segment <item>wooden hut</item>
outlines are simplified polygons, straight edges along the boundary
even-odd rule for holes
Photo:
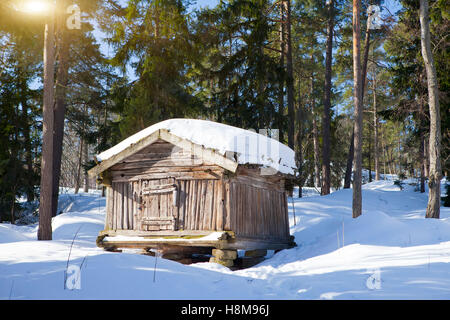
[[[145,250],[157,249],[162,250],[166,257],[182,258],[194,253],[213,249],[214,261],[230,266],[236,258],[236,250],[246,250],[250,256],[261,256],[268,250],[280,250],[294,245],[289,232],[288,209],[286,188],[293,177],[294,153],[291,149],[275,140],[254,132],[204,120],[180,119],[171,119],[152,126],[134,135],[96,157],[97,165],[88,172],[92,176],[97,176],[99,182],[106,186],[106,215],[105,228],[99,235],[97,242],[99,246],[111,250],[119,248],[141,248]]]

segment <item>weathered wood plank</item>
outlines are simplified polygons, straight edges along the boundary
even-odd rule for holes
[[[192,154],[196,155],[203,160],[216,164],[232,172],[236,171],[238,165],[237,162],[231,160],[213,150],[214,149],[205,148],[202,146],[197,145],[186,139],[181,138],[174,135],[164,129],[160,129],[160,135],[161,139],[180,147],[186,150],[191,150]]]
[[[119,182],[136,181],[144,179],[160,179],[165,178],[169,176],[181,180],[219,179],[223,176],[223,171],[213,170],[215,171],[206,169],[205,171],[190,170],[182,171],[177,172],[176,170],[172,171],[168,169],[166,171],[168,172],[158,172],[151,170],[141,169],[143,170],[113,171],[111,175],[114,182]]]
[[[192,167],[201,166],[204,162],[199,159],[191,159],[190,156],[182,159],[177,159],[170,157],[173,155],[169,155],[168,158],[164,158],[159,160],[135,161],[131,162],[127,161],[116,164],[113,167],[114,170],[127,170],[147,168],[158,167]],[[208,165],[213,165],[212,163]]]
[[[107,210],[106,208],[107,214],[106,221],[107,229],[113,229],[112,222],[113,217],[114,213],[113,190],[111,187],[106,187],[107,205]]]
[[[222,180],[223,188],[223,198],[224,196],[223,205],[223,221],[222,223],[224,230],[232,230],[231,227],[231,193],[230,182],[228,181]]]
[[[123,214],[122,229],[128,229],[128,183],[122,183],[123,192],[122,196],[123,200]]]
[[[152,134],[146,137],[131,145],[121,152],[102,162],[88,171],[89,176],[93,177],[104,171],[120,161],[135,153],[140,150],[144,148],[153,142],[155,142],[159,137],[160,133],[161,132],[157,131]]]

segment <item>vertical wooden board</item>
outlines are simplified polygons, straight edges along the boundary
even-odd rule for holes
[[[117,216],[116,229],[122,229],[122,217],[123,211],[122,213],[123,207],[122,188],[122,183],[117,183]]]
[[[264,193],[264,217],[265,223],[264,227],[265,231],[264,233],[266,237],[269,237],[270,233],[270,223],[269,204],[269,194],[268,190],[265,190]]]
[[[159,217],[167,217],[167,194],[163,193],[164,194],[159,194],[158,199],[159,197]],[[161,179],[160,181],[159,179],[159,184],[165,184],[166,179]]]
[[[159,217],[160,215],[160,203],[159,195],[157,194],[154,194],[146,196],[148,202],[146,206],[146,216],[149,217]],[[151,187],[156,185],[160,185],[158,180],[149,180],[148,182],[148,186]]]
[[[228,202],[229,196],[228,191],[229,193],[229,184],[222,179],[220,180],[221,190],[221,212],[218,216],[217,222],[217,226],[218,230],[229,230],[229,221],[228,217],[229,207]]]
[[[142,206],[141,204],[142,210],[142,218],[151,216],[150,215],[149,213],[150,211],[151,201],[150,197],[146,195],[142,195]],[[141,183],[141,191],[148,187],[149,185],[149,181],[147,180],[142,180]]]
[[[210,219],[210,205],[212,193],[212,188],[210,184],[211,180],[205,180],[204,182],[203,201],[203,205],[202,216],[203,214],[202,221],[203,219],[202,228],[203,230],[207,230],[208,228],[209,223]]]
[[[123,214],[122,229],[128,230],[128,184],[127,182],[123,182],[122,184],[123,190]]]
[[[280,234],[281,238],[285,238],[286,237],[285,230],[286,230],[285,226],[286,222],[284,212],[284,204],[281,193],[278,193],[278,202],[279,210],[280,228]]]
[[[270,214],[271,224],[270,236],[273,237],[277,232],[277,221],[276,217],[277,213],[276,214],[276,209],[274,206],[274,195],[272,191],[269,191],[270,197]]]
[[[198,203],[196,217],[196,230],[202,230],[202,219],[203,215],[204,203],[205,198],[204,195],[204,191],[206,188],[206,183],[204,180],[200,180],[200,186],[198,189],[198,195],[197,199]]]
[[[246,235],[247,235],[247,226],[245,220],[248,201],[247,188],[245,184],[240,183],[240,190],[241,190],[239,194],[240,198],[240,207],[241,205],[240,211],[239,222],[241,230],[241,234]]]
[[[200,229],[202,230],[206,230],[206,226],[208,221],[208,213],[209,215],[207,203],[210,201],[209,196],[211,190],[209,188],[209,181],[207,180],[203,180],[202,201],[201,209],[200,222]]]
[[[282,224],[280,210],[278,192],[272,191],[274,200],[273,206],[276,213],[275,217],[276,223],[276,231],[275,235],[276,237],[280,237],[282,232],[281,228],[280,228]]]
[[[249,187],[250,198],[248,199],[249,205],[249,218],[247,219],[249,226],[249,232],[253,237],[255,234],[254,230],[255,224],[255,216],[254,212],[255,198],[255,188],[253,187]]]
[[[246,203],[245,222],[246,228],[246,232],[249,236],[253,235],[252,229],[253,225],[252,221],[253,219],[253,211],[252,209],[254,200],[253,195],[253,187],[249,186],[246,186],[247,192]]]
[[[255,208],[256,216],[255,220],[256,228],[256,233],[259,235],[257,236],[262,235],[262,233],[260,229],[263,222],[262,220],[261,209],[261,193],[262,189],[257,189],[256,196],[256,200],[255,198],[256,204]]]
[[[216,179],[213,183],[214,192],[211,206],[211,221],[210,230],[220,230],[217,226],[218,215],[222,215],[221,200],[221,181]]]
[[[114,190],[115,190],[114,194],[115,202],[115,209],[114,224],[114,228],[115,230],[119,229],[119,216],[121,213],[120,198],[120,194],[118,189],[120,186],[120,184],[119,183],[115,183]]]
[[[244,231],[245,235],[250,235],[250,230],[249,226],[250,222],[249,220],[250,216],[250,205],[251,199],[250,192],[250,187],[244,184],[242,185],[244,192],[244,196],[242,200],[243,207],[242,214],[242,224]]]
[[[224,215],[225,211],[224,209],[225,205],[224,192],[224,185],[223,180],[217,180],[216,183],[216,198],[214,211],[216,212],[214,213],[215,219],[215,225],[213,222],[213,228],[216,230],[220,231],[224,230],[224,222],[225,218]]]
[[[251,224],[252,232],[253,236],[258,236],[257,229],[258,222],[257,213],[257,199],[258,189],[254,187],[252,191],[252,201],[251,205],[252,209],[252,220]]]
[[[189,183],[189,197],[188,195],[189,210],[188,214],[189,222],[188,229],[191,230],[193,229],[195,221],[195,208],[196,202],[195,204],[196,195],[196,191],[197,181],[195,180],[190,180]]]
[[[239,234],[245,234],[245,232],[243,222],[243,216],[244,206],[245,200],[244,202],[245,196],[245,189],[241,183],[238,183],[238,190],[237,197],[239,206],[238,213],[239,211],[238,218],[238,229]]]
[[[137,210],[137,214],[135,228],[137,230],[143,230],[141,221],[143,216],[144,216],[143,199],[141,195],[142,185],[142,180],[140,180],[136,182],[136,187],[137,191],[136,198],[137,203],[136,204]]]
[[[214,202],[216,198],[216,186],[214,180],[210,180],[208,183],[208,187],[210,187],[210,191],[209,202],[206,203],[207,208],[209,215],[208,213],[207,225],[205,226],[207,230],[212,230],[213,221],[214,219],[214,225],[215,227],[214,210]]]
[[[211,230],[212,210],[212,203],[214,199],[214,195],[213,180],[206,180],[205,182],[204,180],[205,188],[203,194],[204,198],[203,201],[204,203],[202,213],[203,213],[203,217],[202,230]]]
[[[203,181],[201,180],[199,180],[197,184],[196,197],[195,216],[195,220],[193,229],[197,230],[201,229],[199,227],[200,216],[201,210],[202,197]]]
[[[289,236],[289,223],[288,214],[286,210],[287,208],[285,207],[284,196],[285,194],[280,192],[280,199],[282,209],[282,213],[284,221],[284,235],[287,239]]]
[[[244,201],[245,193],[244,195],[245,190],[240,182],[239,184],[238,182],[238,191],[236,195],[238,202],[238,226],[239,234],[244,234],[243,225],[243,221]]]
[[[137,229],[137,225],[138,205],[138,197],[137,182],[133,181],[135,182],[132,182],[133,200],[133,218],[132,216],[133,225],[132,229],[135,230],[139,230]]]
[[[252,204],[251,202],[252,210],[252,223],[251,221],[252,232],[253,236],[259,236],[258,232],[257,231],[258,222],[257,209],[257,200],[258,188],[255,187],[251,189],[253,189],[252,196]]]
[[[234,200],[232,204],[234,208],[234,214],[232,218],[233,225],[232,226],[232,230],[236,232],[237,234],[239,231],[239,199],[238,195],[239,189],[239,184],[234,182],[233,183],[233,198]]]
[[[200,201],[200,207],[198,219],[199,229],[202,230],[203,230],[203,220],[205,212],[205,206],[207,187],[207,180],[202,180],[202,185]]]
[[[223,193],[224,197],[223,206],[223,226],[224,230],[232,230],[231,227],[231,217],[232,213],[231,202],[231,183],[227,181],[222,184],[223,186]]]
[[[172,210],[173,210],[173,214],[175,219],[175,223],[174,230],[179,230],[179,219],[180,213],[179,215],[180,207],[180,202],[179,197],[180,199],[180,193],[181,185],[180,181],[175,181],[176,189],[176,193],[174,193],[174,196],[176,196],[175,203]]]
[[[193,196],[193,192],[194,188],[193,187],[194,181],[192,180],[188,180],[187,182],[188,188],[186,204],[187,204],[186,208],[185,221],[186,229],[191,230],[193,215],[193,201],[192,203]]]
[[[288,237],[290,236],[289,220],[288,211],[287,195],[284,191],[282,194],[282,195],[284,206],[284,214],[286,218],[285,233],[287,238]]]
[[[113,192],[111,187],[108,186],[106,189],[107,203],[106,213],[107,215],[105,221],[106,219],[106,229],[112,229],[112,223],[113,209],[114,211],[113,204],[113,200],[112,196]]]
[[[189,229],[190,217],[190,210],[191,212],[190,205],[190,198],[191,182],[192,181],[189,180],[185,181],[185,192],[184,201],[185,205],[184,212],[184,222],[183,229]]]
[[[110,229],[109,222],[110,212],[109,214],[110,209],[109,196],[109,191],[107,186],[105,191],[106,199],[106,211],[105,222],[104,229]]]
[[[111,229],[114,230],[116,229],[116,216],[117,212],[116,195],[115,185],[114,181],[112,184],[111,191],[112,206],[113,208],[111,218]]]
[[[271,197],[271,212],[272,224],[271,224],[273,228],[272,227],[271,235],[272,237],[277,235],[278,233],[278,228],[277,213],[277,209],[274,205],[275,201],[274,192],[272,191],[270,191]]]
[[[127,183],[128,193],[127,191],[128,197],[128,204],[127,206],[128,210],[127,214],[128,220],[128,229],[131,230],[133,229],[133,192],[132,183],[130,182]]]
[[[283,232],[281,227],[282,227],[281,207],[280,206],[278,192],[274,191],[272,191],[274,199],[274,209],[276,212],[276,237],[280,238]]]
[[[177,182],[177,197],[178,195],[177,203],[178,205],[176,209],[176,217],[177,221],[176,226],[177,224],[177,230],[179,230],[183,228],[184,214],[184,203],[183,199],[184,189],[184,181],[180,180],[178,181]]]
[[[160,195],[161,205],[161,212],[160,216],[163,217],[169,217],[169,208],[168,204],[170,199],[170,195],[168,193],[164,193]],[[168,183],[168,179],[162,179],[164,180],[159,183],[161,184],[166,184]]]
[[[166,215],[166,195],[164,194],[158,194],[155,196],[158,200],[158,210],[157,214],[154,214],[153,212],[153,216],[160,217],[165,217]],[[159,184],[163,184],[165,179],[161,179],[156,183],[156,181],[154,179],[155,184]]]
[[[232,212],[231,219],[231,230],[237,232],[238,224],[238,213],[239,215],[238,208],[238,199],[240,199],[236,196],[238,191],[238,185],[234,182],[232,183],[231,184],[231,196],[232,194],[231,201]]]
[[[164,193],[162,194],[161,195],[162,212],[161,216],[164,217],[170,217],[170,209],[171,205],[169,206],[169,202],[171,203],[171,195],[168,193]],[[165,184],[169,183],[169,179],[163,179],[164,182],[160,182],[161,184]]]
[[[199,183],[198,180],[193,180],[192,183],[192,188],[191,201],[192,205],[191,210],[191,217],[190,230],[194,230],[196,226],[196,220],[197,206],[198,188]]]
[[[217,193],[218,186],[216,180],[212,180],[211,182],[212,188],[211,202],[210,206],[210,210],[209,230],[216,230],[216,222],[217,206],[216,204],[218,196]]]
[[[127,183],[123,182],[119,184],[121,185],[120,186],[119,190],[121,191],[120,197],[121,207],[121,216],[119,227],[120,229],[124,229],[125,208],[125,184]]]
[[[251,197],[250,192],[251,194],[251,188],[245,184],[242,184],[242,185],[244,192],[244,196],[242,200],[243,207],[242,214],[242,225],[244,230],[244,234],[248,236],[249,234],[250,236],[250,227],[249,229],[251,214],[250,207]]]

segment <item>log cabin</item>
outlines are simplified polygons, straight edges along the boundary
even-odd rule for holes
[[[189,119],[169,119],[141,131],[95,157],[97,165],[88,172],[90,176],[96,176],[98,182],[106,186],[106,210],[105,227],[97,239],[97,245],[108,250],[118,250],[122,248],[140,248],[147,252],[157,250],[163,251],[164,257],[187,262],[197,252],[212,252],[213,256],[210,260],[228,266],[236,265],[237,250],[245,250],[247,256],[258,260],[269,250],[281,250],[295,245],[289,231],[287,194],[295,174],[294,151],[266,135],[210,121]]]

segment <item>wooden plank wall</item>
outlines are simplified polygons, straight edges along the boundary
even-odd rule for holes
[[[255,238],[268,240],[275,239],[283,240],[289,238],[289,233],[286,194],[282,192],[265,188],[257,187],[236,180],[230,183],[231,230],[235,232],[238,237]]]

